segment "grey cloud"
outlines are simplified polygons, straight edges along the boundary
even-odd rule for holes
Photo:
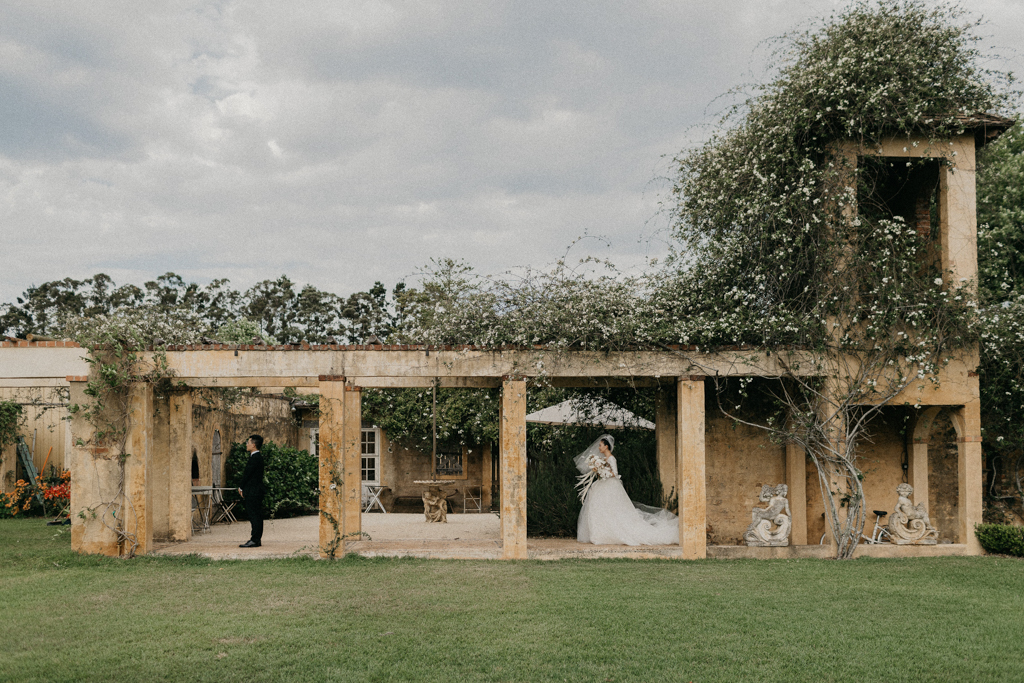
[[[573,246],[572,254],[594,252],[633,267],[665,252],[664,217],[658,214],[672,155],[705,138],[706,124],[733,99],[714,99],[729,89],[763,76],[769,48],[760,42],[842,5],[828,0],[748,0],[713,4],[662,0],[579,3],[526,0],[515,2],[272,2],[268,0],[124,3],[98,0],[88,3],[7,2],[0,11],[0,301],[9,301],[31,283],[104,271],[121,281],[140,282],[168,270],[202,281],[228,276],[239,288],[282,273],[341,293],[411,277],[431,257],[462,257],[487,273],[552,262],[580,235],[601,235]],[[992,19],[993,42],[1020,49],[1024,21],[1019,1],[978,0],[977,8]]]

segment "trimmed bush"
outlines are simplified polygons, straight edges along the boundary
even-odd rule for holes
[[[1024,527],[994,524],[980,524],[975,526],[975,533],[982,546],[987,552],[1021,557],[1024,556]]]
[[[318,510],[318,485],[319,479],[317,458],[306,451],[287,446],[278,446],[271,441],[265,441],[261,450],[264,457],[265,469],[264,479],[267,490],[264,500],[264,514],[266,518],[282,518],[314,513]],[[238,487],[249,456],[243,443],[233,443],[226,465],[227,487],[234,488]],[[244,508],[245,500],[233,493],[238,499],[243,519],[247,512]]]

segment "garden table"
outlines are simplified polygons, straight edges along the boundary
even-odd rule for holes
[[[210,521],[212,509],[212,502],[214,487],[210,486],[192,486],[191,490],[194,507],[199,513],[199,517],[198,524],[193,517],[192,526],[192,532],[202,531],[210,532]]]

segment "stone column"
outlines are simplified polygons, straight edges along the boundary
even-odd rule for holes
[[[659,477],[663,488],[663,504],[667,506],[670,498],[678,493],[676,465],[677,453],[676,439],[677,432],[676,387],[658,387],[656,395],[656,418],[655,423],[656,451]]]
[[[70,493],[71,545],[74,552],[118,556],[117,536],[113,530],[117,521],[110,513],[109,503],[118,498],[119,463],[112,450],[95,439],[95,428],[83,415],[86,406],[91,404],[92,398],[85,394],[88,376],[69,376],[70,430],[72,447],[65,455],[65,465],[71,472]]]
[[[504,559],[527,559],[526,521],[526,386],[524,380],[505,378],[502,388],[500,432],[501,438],[500,464],[501,470],[501,534]]]
[[[492,504],[492,469],[493,465],[491,444],[483,444],[482,449],[481,503],[485,512],[490,511]]]
[[[344,412],[345,394],[344,377],[321,375],[319,379],[320,402],[319,435],[319,505],[320,511],[319,534],[320,557],[340,557],[345,555],[343,539],[345,531],[344,509],[342,505],[344,486],[342,463],[344,436]]]
[[[361,388],[346,383],[344,388],[343,421],[343,478],[345,483],[343,499],[344,539],[348,541],[357,541],[361,539],[362,488],[361,479],[361,426]]]
[[[980,400],[976,398],[955,411],[954,422],[957,427],[958,467],[959,542],[966,545],[969,554],[985,554],[974,532],[975,525],[982,523],[983,501],[983,469],[982,462],[980,412]],[[976,377],[973,386],[977,387]]]
[[[126,444],[125,475],[125,495],[127,502],[124,518],[125,532],[137,539],[136,555],[146,555],[152,548],[153,538],[152,490],[150,477],[153,430],[154,398],[153,386],[148,383],[138,383],[130,388],[130,405],[129,432]],[[129,552],[129,548],[123,547],[121,553]]]
[[[193,423],[193,405],[191,392],[173,393],[169,401],[168,485],[168,534],[171,541],[188,541],[192,534],[191,458]]]
[[[968,282],[977,277],[977,236],[975,142],[973,134],[961,135],[949,143],[947,160],[949,164],[941,165],[939,171],[939,220],[942,269],[952,271],[952,287],[959,287],[962,279]]]
[[[151,494],[150,506],[153,522],[153,537],[156,542],[171,540],[169,528],[170,486],[170,434],[171,421],[170,410],[170,395],[154,396],[154,418],[152,424],[153,432],[151,437],[153,448],[150,454],[149,475]]]
[[[806,492],[807,470],[807,459],[804,450],[795,444],[786,444],[786,475],[791,514],[790,545],[807,545],[807,496]]]
[[[913,503],[918,504],[924,504],[926,511],[929,505],[928,453],[932,430],[936,418],[943,408],[939,407],[931,407],[921,411],[916,419],[913,430],[909,436],[907,445],[908,457],[908,469],[907,476],[908,482],[913,488]]]
[[[704,378],[699,376],[681,377],[677,385],[677,487],[679,494],[680,543],[684,559],[702,559],[706,557],[706,511]]]

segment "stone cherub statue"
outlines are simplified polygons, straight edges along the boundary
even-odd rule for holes
[[[769,504],[766,508],[755,507],[751,509],[752,521],[743,537],[747,545],[757,547],[788,546],[792,523],[790,510],[787,497],[789,487],[783,483],[777,486],[764,485],[758,500]],[[772,528],[773,524],[776,528],[773,532]]]
[[[890,517],[888,527],[891,542],[895,544],[937,544],[938,531],[931,525],[927,511],[923,502],[915,506],[911,501],[910,497],[913,493],[913,487],[906,483],[902,483],[897,486],[898,499],[893,513]]]
[[[424,506],[424,513],[427,522],[447,522],[447,501],[443,494],[436,494],[431,491],[425,491],[422,495]]]

